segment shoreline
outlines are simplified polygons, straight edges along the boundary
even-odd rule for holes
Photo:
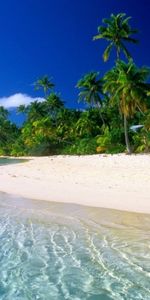
[[[0,191],[10,194],[36,200],[44,200],[54,202],[71,203],[95,207],[107,208],[142,213],[150,213],[150,170],[148,167],[150,164],[150,155],[145,154],[139,155],[133,155],[129,156],[124,154],[119,154],[115,155],[99,155],[77,156],[59,156],[37,157],[23,157],[19,159],[26,159],[28,161],[14,164],[0,165]]]

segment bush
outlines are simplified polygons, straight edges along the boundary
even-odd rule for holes
[[[61,154],[76,155],[82,155],[95,154],[96,152],[96,138],[82,138],[84,139],[79,139],[77,140],[73,143],[68,145],[62,149]]]
[[[150,152],[150,131],[145,130],[145,128],[143,128],[139,134],[135,134],[133,138],[135,150],[136,154],[137,153],[145,152],[144,153]]]
[[[113,128],[115,129],[111,130],[110,132],[108,128],[105,128],[104,133],[104,134],[98,137],[97,142],[98,147],[97,145],[96,151],[99,153],[108,153],[112,154],[124,152],[125,150],[125,146],[122,142],[121,144],[122,138],[122,131],[120,131],[120,129]]]
[[[110,145],[110,146],[106,151],[105,153],[110,154],[116,154],[125,152],[126,147],[123,145],[118,143],[115,145]]]
[[[4,149],[0,148],[0,156],[6,155],[5,154],[5,153]]]

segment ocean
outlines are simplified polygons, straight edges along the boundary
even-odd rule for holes
[[[8,158],[10,157],[6,158],[8,157],[4,158],[0,157],[0,167],[1,165],[14,164],[24,162],[28,161],[26,160],[28,159],[19,159],[15,158],[17,159],[13,158]]]
[[[99,208],[84,207],[79,205],[40,201],[10,196],[4,193],[0,193],[0,300],[29,300],[33,299],[46,300],[61,300],[65,299],[76,300],[84,299],[95,300],[122,300],[139,299],[146,300],[150,299],[150,215],[125,212]]]

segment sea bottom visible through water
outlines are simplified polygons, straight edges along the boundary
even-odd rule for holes
[[[73,204],[51,203],[43,201],[36,201],[12,197],[2,193],[0,195],[0,299],[11,300],[32,300],[36,299],[43,300],[61,300],[66,299],[77,300],[81,299],[98,300],[122,299],[133,300],[139,299],[146,300],[150,299],[150,215],[137,214],[105,209],[85,207]]]

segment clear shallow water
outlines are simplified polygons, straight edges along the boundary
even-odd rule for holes
[[[28,161],[25,159],[19,159],[15,158],[17,159],[11,158],[1,158],[0,156],[0,166],[3,165],[10,164],[14,164],[24,162]]]
[[[0,299],[11,300],[28,300],[32,299],[49,300],[78,299],[101,300],[142,299],[146,300],[150,299],[150,215],[134,214],[104,209],[91,208],[73,205],[35,201],[11,197],[5,194],[0,194]]]

